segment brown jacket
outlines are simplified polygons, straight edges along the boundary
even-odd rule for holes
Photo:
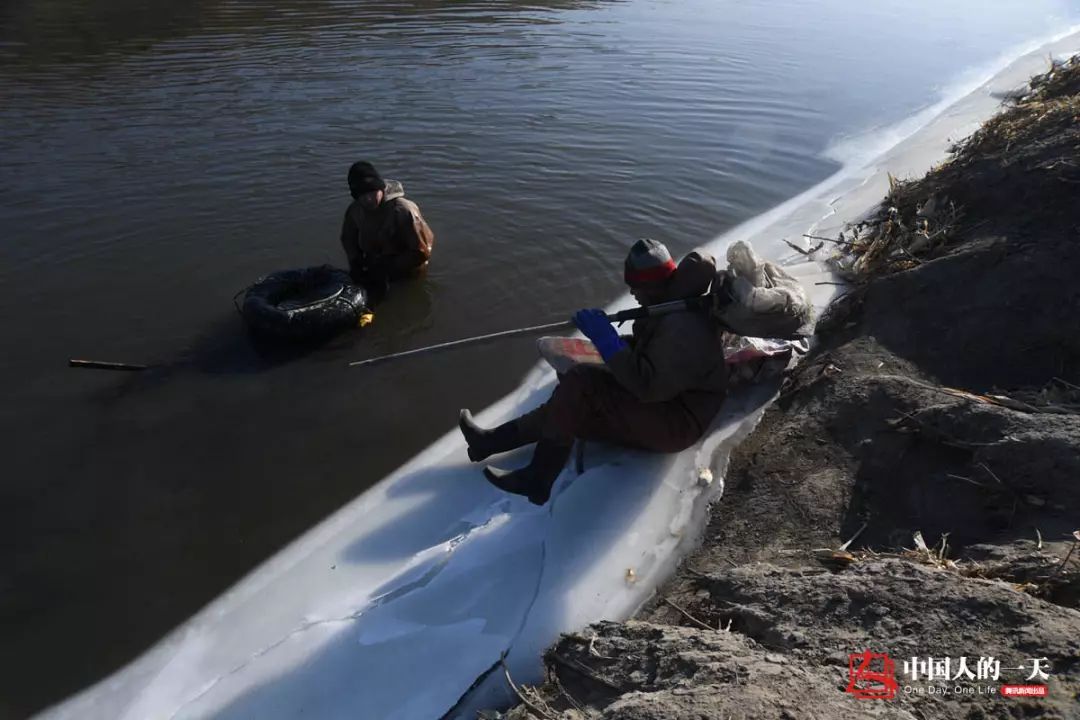
[[[648,403],[679,400],[696,419],[703,431],[718,411],[726,393],[729,374],[724,359],[721,330],[705,313],[679,312],[635,321],[629,346],[617,352],[607,363],[618,382],[641,401]],[[681,261],[669,284],[666,301],[698,296],[706,292],[715,273],[715,260],[710,256],[694,251]]]
[[[434,234],[423,218],[417,205],[404,197],[404,189],[399,181],[387,180],[383,202],[373,211],[366,211],[355,201],[347,208],[341,233],[341,242],[349,262],[351,272],[362,271],[377,263],[392,276],[400,277],[425,266],[430,258],[434,242]]]

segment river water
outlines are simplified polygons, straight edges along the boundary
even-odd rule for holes
[[[0,362],[0,468],[0,629],[0,716],[21,717],[96,680],[138,653],[292,538],[385,475],[453,426],[459,406],[483,407],[510,390],[536,357],[525,339],[353,371],[347,361],[491,331],[563,319],[576,308],[604,304],[619,292],[621,259],[632,240],[647,234],[681,253],[824,179],[873,145],[880,132],[925,108],[1017,46],[1061,31],[1080,20],[1080,1],[1056,0],[860,2],[595,0],[338,2],[181,0],[151,5],[134,0],[14,0],[0,6],[0,322],[6,336]],[[344,172],[356,159],[370,159],[419,203],[438,240],[428,276],[394,289],[371,326],[297,358],[261,355],[248,341],[231,301],[234,293],[270,270],[343,261],[336,237],[348,198]],[[139,376],[68,370],[69,356],[161,365]]]

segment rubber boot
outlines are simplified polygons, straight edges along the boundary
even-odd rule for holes
[[[459,417],[459,427],[468,445],[468,457],[474,462],[479,462],[494,454],[509,451],[538,441],[540,437],[541,413],[542,408],[538,408],[532,412],[503,424],[493,429],[483,429],[477,425],[468,409],[461,410]]]
[[[505,492],[526,496],[534,505],[544,505],[549,499],[552,486],[560,474],[571,454],[572,444],[564,444],[545,438],[537,443],[531,462],[525,467],[517,470],[507,471],[489,466],[485,467],[483,472],[488,481]]]

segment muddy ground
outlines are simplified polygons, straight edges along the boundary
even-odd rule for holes
[[[515,718],[657,720],[751,718],[1080,718],[1080,549],[1080,488],[1080,62],[1074,61],[1032,81],[1032,89],[955,150],[951,161],[922,179],[896,185],[873,220],[837,245],[856,289],[821,320],[817,348],[793,371],[756,432],[732,454],[724,497],[714,507],[703,544],[633,622],[598,624],[562,638],[546,655],[548,683],[520,691],[528,702],[501,716]],[[888,654],[895,663],[896,697],[888,700],[858,699],[848,692],[850,656],[866,650]],[[962,655],[974,673],[980,657],[999,661],[998,679],[911,681],[902,664],[914,658],[951,658],[953,676]],[[1047,698],[1008,699],[992,693],[1003,683],[1048,685]],[[1049,678],[1029,680],[1036,658]],[[928,694],[927,686],[949,688],[950,694]]]

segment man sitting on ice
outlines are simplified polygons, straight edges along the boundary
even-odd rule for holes
[[[604,368],[577,366],[561,377],[549,401],[533,411],[493,429],[478,428],[467,409],[461,412],[459,426],[467,442],[469,458],[477,463],[493,454],[537,443],[531,462],[524,468],[508,472],[487,465],[484,476],[499,489],[528,497],[533,504],[542,505],[549,499],[551,488],[568,459],[575,439],[602,441],[657,452],[678,452],[698,441],[718,411],[726,393],[728,375],[719,327],[703,312],[680,312],[635,320],[632,337],[620,337],[600,309],[586,309],[574,314],[574,323],[591,340],[604,360]],[[695,251],[676,266],[664,244],[646,238],[634,244],[625,262],[624,276],[634,298],[644,306],[702,295],[707,291],[716,271],[714,258]]]
[[[394,180],[384,180],[371,163],[361,161],[353,164],[348,171],[348,186],[354,200],[347,209],[341,233],[341,242],[347,257],[352,278],[366,287],[376,302],[384,295],[390,281],[407,276],[427,266],[431,255],[434,242],[434,234],[423,218],[416,203],[405,198],[402,184]]]

